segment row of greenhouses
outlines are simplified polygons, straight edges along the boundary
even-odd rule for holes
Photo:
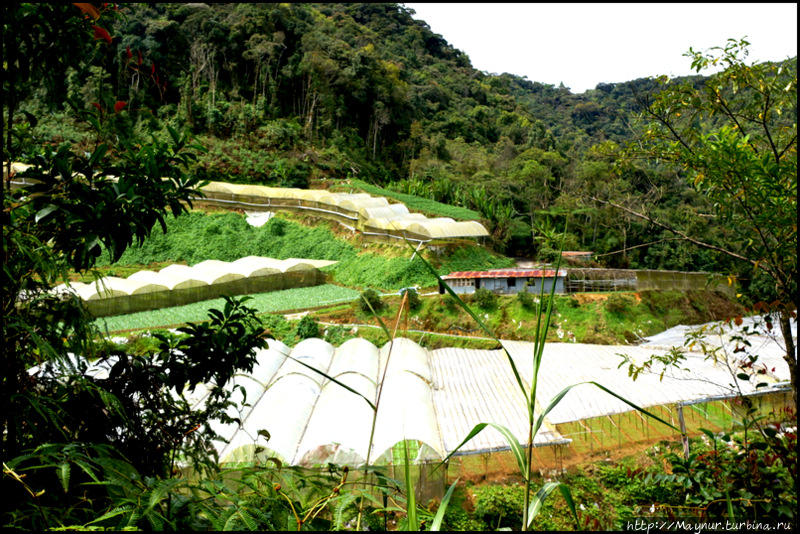
[[[498,432],[489,428],[458,447],[476,424],[484,422],[502,424],[522,441],[527,432],[527,412],[508,362],[511,356],[524,382],[531,383],[533,343],[504,341],[502,350],[481,350],[454,348],[427,350],[409,339],[397,338],[380,348],[363,339],[351,339],[338,347],[312,337],[291,348],[271,339],[268,349],[260,351],[253,373],[238,375],[227,388],[243,387],[248,405],[237,403],[229,415],[242,423],[214,426],[214,430],[227,441],[217,443],[222,461],[247,463],[262,454],[295,465],[364,465],[369,454],[370,463],[391,463],[393,446],[406,440],[418,443],[416,463],[439,461],[455,451],[458,455],[497,452],[508,448],[507,440]],[[650,346],[603,346],[556,342],[546,345],[537,390],[537,403],[542,409],[567,386],[594,380],[642,408],[669,407],[701,401],[779,390],[789,372],[778,351],[762,350],[762,360],[770,368],[760,378],[766,385],[756,389],[754,384],[731,375],[728,363],[689,351],[682,366],[665,372],[644,372],[633,382],[621,362],[621,353],[640,363],[667,350]],[[567,423],[631,413],[631,405],[588,383],[574,389],[549,413],[534,440],[534,446],[567,446],[573,440],[559,430]],[[199,387],[193,394],[197,407],[203,404],[204,389]],[[669,428],[653,420],[646,421],[651,426],[670,433]],[[375,417],[374,436],[369,439]]]
[[[385,197],[374,197],[366,193],[341,193],[322,190],[272,187],[211,181],[201,189],[206,201],[246,208],[257,208],[269,210],[295,210],[313,212],[317,215],[335,220],[348,227],[372,236],[425,242],[467,238],[478,239],[490,235],[485,227],[477,221],[457,221],[448,217],[429,218],[419,213],[411,213],[403,203],[390,204]],[[11,170],[16,173],[24,171],[29,165],[14,163]],[[22,184],[25,180],[14,183]]]
[[[228,408],[232,423],[212,423],[212,430],[223,439],[215,443],[222,462],[245,463],[275,457],[287,464],[303,466],[393,464],[397,444],[414,443],[413,458],[417,464],[437,463],[452,453],[460,457],[503,453],[509,449],[506,438],[491,427],[461,444],[478,423],[493,423],[504,426],[521,441],[527,434],[528,414],[508,360],[513,360],[524,384],[531,384],[533,343],[503,340],[501,350],[450,348],[429,350],[406,338],[396,338],[379,348],[363,338],[353,338],[336,347],[318,338],[309,338],[291,347],[272,339],[266,349],[259,350],[253,371],[236,375],[225,387],[232,391],[234,403]],[[604,346],[569,343],[547,343],[538,375],[537,413],[568,386],[579,384],[548,412],[533,444],[540,450],[569,450],[574,440],[611,442],[674,436],[676,430],[632,411],[631,402],[677,425],[674,409],[736,398],[740,395],[785,395],[789,369],[782,357],[780,343],[766,331],[752,337],[760,358],[759,386],[732,373],[737,366],[735,333],[727,331],[715,342],[722,351],[715,359],[699,352],[685,352],[685,359],[676,368],[645,370],[633,381],[621,361],[621,354],[640,365],[654,355],[665,356],[671,337],[657,336],[640,346]],[[88,364],[85,373],[98,378],[106,376],[115,363],[113,357]],[[183,392],[194,407],[201,408],[213,383]],[[52,361],[47,368],[30,371],[58,374]],[[625,401],[588,382],[595,382],[624,397]],[[708,329],[707,339],[710,343],[718,334]],[[608,432],[618,432],[611,441]]]
[[[201,189],[207,200],[219,203],[278,210],[287,209],[312,211],[319,215],[331,218],[366,234],[408,239],[414,241],[445,240],[463,238],[481,238],[489,235],[484,226],[476,221],[457,221],[447,217],[429,218],[422,214],[410,212],[403,203],[390,204],[385,197],[374,197],[365,193],[339,193],[322,190],[284,188],[216,182],[211,182]]]
[[[72,282],[68,285],[62,284],[54,289],[58,292],[71,291],[83,300],[90,312],[99,317],[129,313],[181,305],[227,295],[239,295],[318,285],[325,282],[325,275],[318,269],[336,263],[332,261],[291,258],[283,260],[264,257],[249,256],[230,262],[207,260],[192,266],[177,264],[170,265],[158,271],[142,270],[124,278],[110,276],[101,278],[91,283]]]

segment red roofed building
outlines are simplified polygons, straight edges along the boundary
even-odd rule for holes
[[[557,272],[553,269],[499,269],[484,271],[469,271],[453,272],[441,278],[455,293],[462,294],[474,293],[476,289],[483,288],[502,294],[515,294],[523,291],[539,293],[543,284],[546,293],[551,290],[553,283],[556,283],[556,293],[564,293],[567,270],[561,269]],[[443,286],[439,293],[445,292]]]

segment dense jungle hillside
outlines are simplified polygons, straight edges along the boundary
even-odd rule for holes
[[[192,169],[202,179],[318,188],[320,178],[353,179],[475,210],[492,231],[492,247],[505,254],[551,259],[569,214],[565,249],[592,250],[603,264],[618,267],[727,271],[729,259],[693,247],[661,228],[625,215],[591,198],[612,199],[630,206],[647,205],[664,221],[697,231],[709,243],[736,240],[735,231],[708,218],[712,208],[673,169],[638,163],[620,167],[617,155],[621,147],[637,137],[637,114],[659,88],[659,80],[643,79],[617,84],[602,84],[582,94],[508,74],[489,74],[473,69],[468,58],[400,4],[132,4],[121,7],[109,29],[117,76],[102,76],[88,54],[80,69],[50,64],[45,83],[21,103],[17,121],[38,116],[27,144],[14,151],[30,159],[44,142],[91,146],[90,135],[70,119],[69,107],[110,109],[115,102],[103,103],[97,95],[110,88],[116,100],[125,103],[125,120],[142,133],[163,123],[188,129],[206,149]],[[682,80],[699,87],[706,78],[696,76]]]

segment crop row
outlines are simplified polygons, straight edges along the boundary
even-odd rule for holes
[[[350,301],[360,297],[358,292],[349,288],[328,284],[319,286],[297,288],[251,295],[247,305],[261,313],[268,313],[307,308]],[[222,297],[186,305],[97,319],[96,323],[98,327],[109,332],[149,328],[201,321],[208,318],[208,310],[212,308],[222,309],[224,302]]]

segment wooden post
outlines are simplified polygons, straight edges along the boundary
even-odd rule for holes
[[[689,446],[688,437],[686,431],[686,427],[683,412],[683,407],[681,404],[677,404],[677,411],[679,422],[681,434],[681,438],[683,446],[684,452],[684,456],[688,461],[689,455]]]

